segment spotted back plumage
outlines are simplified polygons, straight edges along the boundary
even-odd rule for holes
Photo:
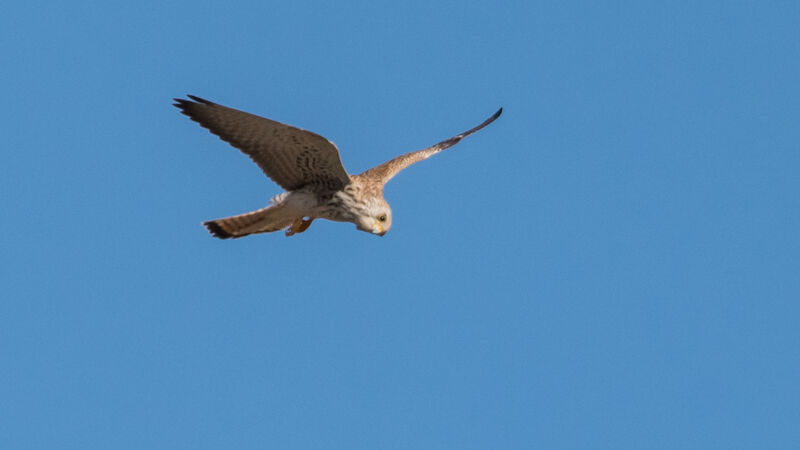
[[[337,191],[350,183],[350,178],[342,164],[338,150],[334,144],[320,135],[265,118],[220,105],[198,97],[189,95],[190,100],[175,99],[175,105],[184,114],[247,155],[260,167],[265,174],[283,188],[291,191],[310,186],[323,190]]]

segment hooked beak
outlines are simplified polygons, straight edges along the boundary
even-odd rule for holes
[[[384,230],[383,226],[380,223],[376,222],[374,224],[374,229],[373,227],[372,233],[378,235],[382,237],[386,234],[388,230]]]

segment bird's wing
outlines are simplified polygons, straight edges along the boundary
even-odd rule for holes
[[[339,190],[350,183],[350,179],[341,162],[338,150],[334,144],[325,138],[314,133],[251,114],[216,104],[195,96],[189,95],[190,100],[176,98],[174,106],[178,107],[182,113],[250,157],[262,170],[271,179],[286,190],[296,190],[306,186],[311,186],[318,190]]]
[[[498,118],[502,112],[502,107],[496,113],[479,125],[469,130],[424,149],[407,153],[399,156],[364,172],[359,176],[368,178],[378,183],[382,186],[398,173],[409,166],[425,159],[460,142],[463,138],[476,132],[488,125]]]

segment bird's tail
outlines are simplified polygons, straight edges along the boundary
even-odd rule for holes
[[[279,202],[264,208],[240,215],[203,222],[203,224],[213,236],[221,239],[238,238],[246,236],[250,234],[272,232],[280,230],[291,225],[294,219],[292,212],[285,204]]]

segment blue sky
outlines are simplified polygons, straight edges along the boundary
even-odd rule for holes
[[[0,167],[0,206],[4,214],[0,244],[0,448],[206,448],[789,448],[800,440],[799,188],[800,150],[800,6],[795,2],[266,2],[19,2],[4,7],[0,27],[4,160]],[[188,93],[314,131],[336,141],[347,169],[355,174],[403,152],[424,147],[476,125],[502,105],[500,120],[458,145],[398,175],[385,189],[394,213],[393,229],[383,239],[356,231],[353,225],[318,221],[300,236],[262,235],[229,242],[211,239],[200,222],[262,207],[279,190],[245,157],[178,113],[170,99]]]

